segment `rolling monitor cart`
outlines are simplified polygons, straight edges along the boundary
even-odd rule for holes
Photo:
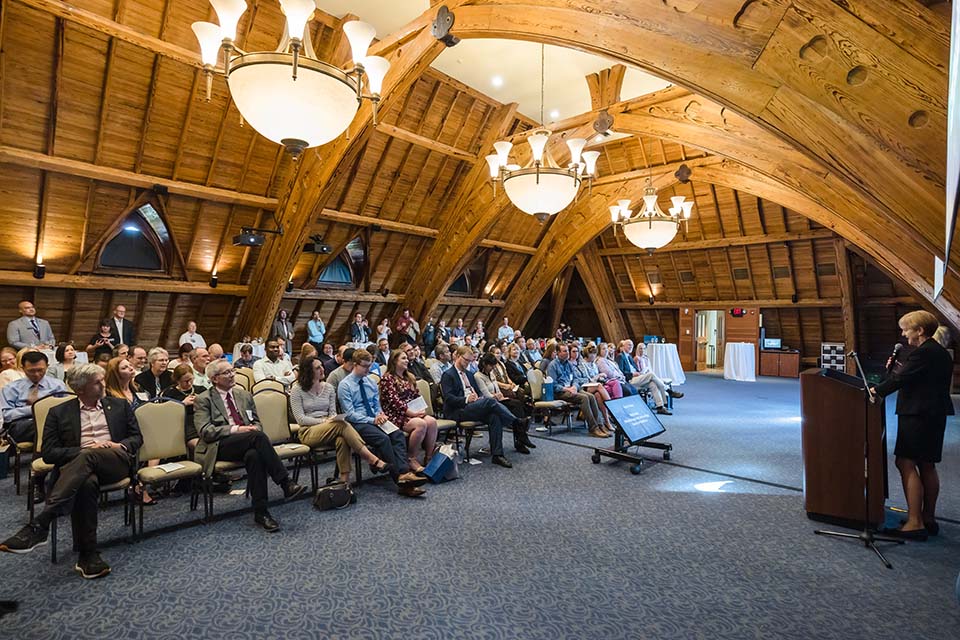
[[[648,440],[665,432],[665,428],[646,403],[639,395],[605,401],[605,405],[615,426],[615,440],[613,448],[595,448],[592,457],[592,462],[597,465],[603,456],[632,463],[630,470],[633,475],[640,474],[644,458],[628,452],[629,447],[634,446],[652,448],[663,451],[663,460],[669,460],[673,445],[666,443],[652,442]]]

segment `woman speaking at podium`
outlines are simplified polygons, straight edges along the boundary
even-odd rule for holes
[[[937,535],[939,527],[935,519],[935,508],[939,490],[939,479],[935,464],[941,461],[946,416],[955,414],[950,396],[953,367],[953,360],[948,351],[933,338],[939,323],[934,315],[925,311],[914,311],[901,316],[898,324],[909,345],[914,348],[900,367],[878,386],[870,390],[882,397],[899,390],[896,408],[898,419],[898,431],[895,449],[895,463],[900,473],[908,508],[908,516],[899,530],[887,531],[911,540],[926,540],[928,535]]]

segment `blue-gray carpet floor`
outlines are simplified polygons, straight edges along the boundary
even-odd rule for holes
[[[515,469],[461,464],[462,479],[431,488],[424,500],[401,499],[381,480],[363,484],[357,505],[343,511],[317,512],[305,500],[272,508],[284,530],[272,535],[255,528],[249,514],[151,537],[136,545],[110,544],[103,551],[114,573],[98,581],[83,581],[74,572],[67,525],[60,528],[62,562],[51,566],[48,546],[26,556],[0,555],[0,600],[19,600],[19,611],[0,620],[1,638],[201,637],[206,638],[777,638],[958,638],[960,611],[953,592],[960,565],[960,525],[944,523],[938,539],[883,548],[895,567],[891,572],[858,543],[816,537],[802,507],[798,382],[768,379],[754,384],[728,382],[712,376],[690,375],[661,439],[674,443],[672,462],[651,464],[637,477],[623,464],[591,464],[589,451],[568,443],[596,445],[580,431],[540,440],[532,456],[519,456],[506,447]],[[957,420],[950,420],[942,467],[942,516],[960,521],[960,437]],[[0,536],[13,531],[25,521],[24,498],[14,496],[9,478],[0,487]],[[147,531],[189,518],[186,499],[166,499],[146,513]],[[121,537],[122,509],[111,506],[101,514],[101,540]],[[243,507],[243,497],[217,496],[217,512]],[[904,504],[895,474],[891,475],[891,506]]]

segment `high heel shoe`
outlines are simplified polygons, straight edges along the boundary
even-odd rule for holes
[[[389,473],[392,468],[390,464],[385,461],[381,459],[377,463],[373,463],[369,464],[370,471],[374,474],[384,474]]]

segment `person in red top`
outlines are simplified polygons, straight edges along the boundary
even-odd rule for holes
[[[382,409],[392,423],[405,432],[409,438],[407,447],[410,470],[415,473],[419,473],[429,461],[432,456],[437,436],[437,421],[424,410],[411,410],[407,404],[420,397],[414,376],[408,371],[409,360],[403,349],[392,350],[387,366],[387,372],[380,381],[379,389]],[[425,453],[423,465],[418,460],[418,453],[422,447]]]

